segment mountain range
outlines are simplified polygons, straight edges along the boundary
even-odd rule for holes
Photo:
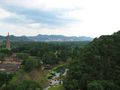
[[[70,36],[56,35],[42,35],[40,34],[36,36],[18,36],[10,35],[10,40],[13,41],[47,41],[45,42],[49,41],[47,42],[52,41],[92,41],[93,39],[94,38],[83,36],[78,36],[80,37],[74,36]],[[4,36],[0,36],[0,41],[2,41],[6,40],[6,37]]]

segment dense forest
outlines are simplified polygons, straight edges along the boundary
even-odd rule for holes
[[[22,41],[17,42],[13,41],[15,42],[11,42],[11,50],[5,49],[5,42],[2,43],[0,47],[1,47],[0,52],[0,61],[4,62],[5,58],[11,56],[13,53],[17,55],[17,57],[21,62],[21,67],[17,72],[13,73],[9,73],[1,72],[0,75],[0,82],[0,86],[2,90],[35,90],[37,89],[35,88],[40,88],[36,90],[39,90],[40,90],[46,86],[48,82],[47,81],[46,77],[48,78],[52,76],[47,77],[49,73],[50,70],[57,67],[59,68],[60,65],[65,65],[72,61],[76,56],[80,56],[76,53],[79,52],[81,48],[82,48],[89,43],[88,41],[74,42],[29,42],[31,41],[26,42]],[[45,68],[44,70],[42,69]]]
[[[70,63],[69,67],[69,71],[65,79],[64,80],[64,85],[66,89],[67,90],[120,90],[120,31],[116,33],[115,33],[112,35],[100,36],[102,37],[98,38],[95,39],[85,47],[78,53],[79,55],[79,57],[71,63]]]
[[[70,56],[71,59],[71,56],[76,52],[73,52],[75,48],[81,48],[88,43],[90,42],[84,41],[82,42],[47,42],[49,43],[45,42],[47,43],[41,42],[26,42],[28,43],[22,42],[22,45],[21,42],[20,42],[16,44],[16,42],[11,43],[13,44],[13,47],[12,52],[27,54],[31,55],[29,56],[33,56],[37,57],[42,60],[43,63],[46,64],[53,65],[58,64],[58,63],[63,61],[63,62],[67,61]]]

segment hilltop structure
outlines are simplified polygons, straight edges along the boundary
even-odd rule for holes
[[[9,32],[6,39],[6,48],[10,50],[11,49],[10,45],[10,41]]]

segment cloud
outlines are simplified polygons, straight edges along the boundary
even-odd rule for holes
[[[71,0],[19,0],[21,1],[17,0],[0,0],[1,3],[4,4],[11,5],[9,4],[14,5],[21,6],[27,8],[41,9],[45,10],[49,10],[58,9],[56,10],[61,9],[68,9],[79,8],[80,6],[80,0],[73,0],[75,1]]]
[[[5,9],[5,10],[10,12],[16,14],[16,17],[15,15],[4,19],[3,22],[7,22],[19,24],[20,22],[20,24],[23,23],[23,24],[28,23],[39,23],[44,25],[45,26],[51,27],[60,26],[74,22],[78,21],[74,19],[69,17],[67,19],[65,16],[65,11],[59,10],[61,11],[57,10],[57,11],[55,10],[51,11],[39,9],[40,10],[36,9],[25,8],[17,6],[13,6],[9,5],[11,6],[4,5],[4,6],[1,7]],[[68,11],[70,12],[69,9]],[[67,13],[67,10],[66,11]]]
[[[6,34],[4,33],[7,32],[11,32],[11,34],[20,35],[26,34],[28,35],[32,35],[30,34],[34,35],[39,33],[44,34],[47,32],[47,34],[63,34],[65,30],[66,29],[62,28],[71,23],[78,22],[78,21],[70,17],[67,12],[69,12],[69,14],[70,14],[72,10],[75,11],[74,9],[70,10],[69,9],[61,10],[63,9],[59,10],[51,10],[35,9],[27,8],[14,5],[12,5],[2,4],[4,5],[0,7],[3,10],[10,13],[9,17],[6,17],[1,20],[0,21],[0,27],[2,31],[2,33]],[[3,27],[3,25],[5,26],[7,27]]]
[[[120,0],[0,0],[0,21],[1,25],[0,26],[0,30],[2,33],[6,31],[6,32],[11,31],[11,33],[19,35],[25,34],[28,35],[33,35],[41,33],[42,34],[61,34],[69,36],[73,36],[74,35],[78,36],[82,35],[94,37],[97,37],[101,35],[110,34],[117,31],[118,30],[120,30],[120,15],[119,11],[120,5],[119,6]]]
[[[9,18],[7,17],[13,16],[13,14],[5,10],[0,8],[0,19]]]

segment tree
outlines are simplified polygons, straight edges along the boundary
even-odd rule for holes
[[[0,72],[0,87],[4,86],[3,85],[7,86],[9,81],[12,79],[13,75],[14,74],[9,74],[4,72]],[[6,88],[6,87],[5,86],[5,88]]]
[[[1,63],[5,60],[5,56],[7,56],[3,53],[0,53],[0,59]]]
[[[33,81],[23,81],[17,84],[9,84],[9,87],[8,85],[7,90],[43,90],[41,86],[42,85],[40,85],[37,83]]]
[[[33,69],[41,67],[41,60],[35,57],[29,57],[29,58],[25,60],[22,62],[23,68],[26,72],[31,72]]]
[[[74,60],[69,66],[69,70],[67,75],[64,81],[64,85],[67,90],[120,90],[120,31],[112,35],[102,36],[99,38],[94,39],[93,41],[88,44],[85,48],[81,49],[81,50],[77,55],[79,54],[80,55],[76,58]]]

